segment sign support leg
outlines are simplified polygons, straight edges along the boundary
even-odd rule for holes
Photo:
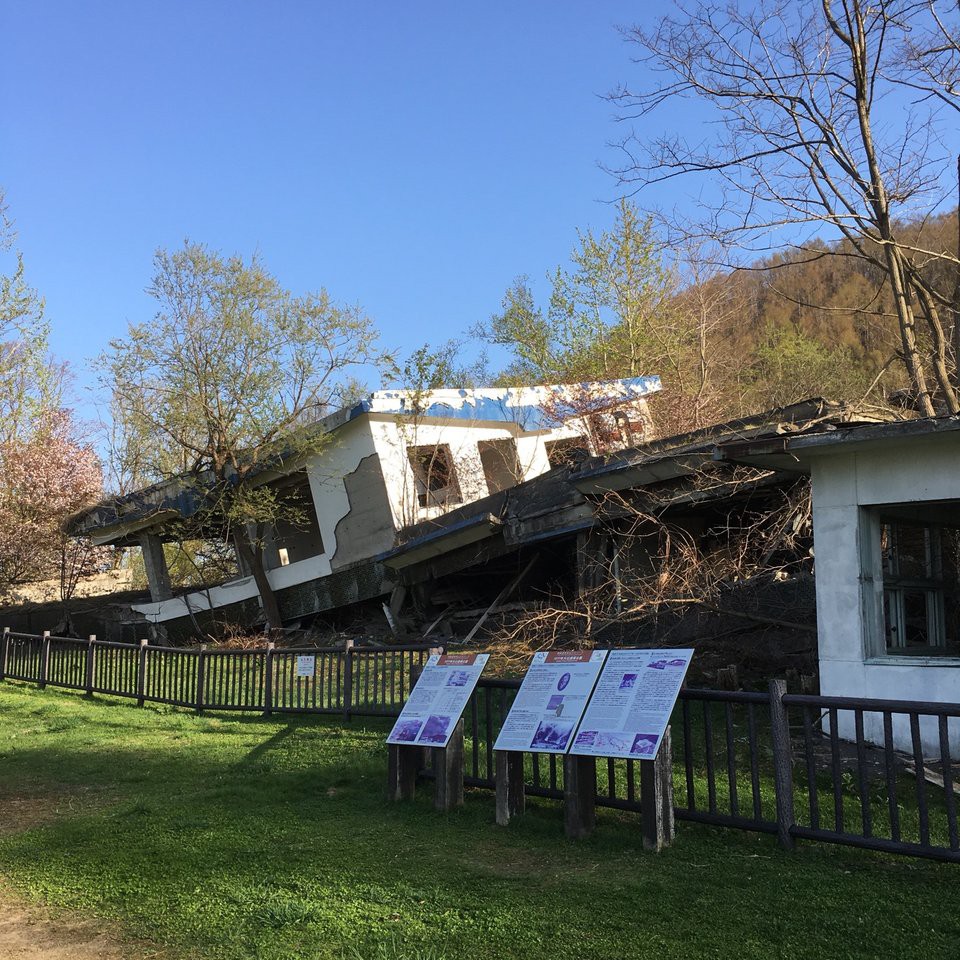
[[[568,838],[579,839],[589,836],[595,828],[596,760],[593,756],[564,755],[563,760],[564,782],[564,818],[565,832]]]
[[[435,784],[434,805],[437,810],[448,811],[464,804],[464,749],[463,720],[460,719],[454,729],[447,746],[443,748],[432,748],[432,758],[435,775]]]
[[[412,800],[415,795],[417,776],[420,769],[420,759],[422,752],[421,748],[391,744],[388,747],[388,799],[392,802]]]
[[[503,826],[507,825],[512,817],[522,815],[525,808],[524,759],[522,752],[510,751],[495,751],[496,815],[496,824]]]
[[[674,836],[673,794],[672,775],[672,749],[671,730],[668,725],[661,742],[655,759],[639,761],[640,775],[641,817],[644,850],[659,852],[672,843]]]

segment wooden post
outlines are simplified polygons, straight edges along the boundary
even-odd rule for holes
[[[579,839],[589,836],[595,827],[596,759],[591,756],[568,755],[563,756],[564,788],[564,824],[567,837],[573,839]]]
[[[96,635],[89,635],[86,654],[85,671],[85,694],[88,698],[93,696],[94,664]]]
[[[49,668],[51,642],[50,637],[50,631],[43,631],[41,648],[40,671],[39,681],[38,685],[40,689],[44,689],[47,683]]]
[[[792,753],[788,714],[781,698],[787,693],[786,680],[776,679],[769,682],[771,732],[772,737],[777,820],[777,839],[783,849],[793,849],[794,843],[791,830],[794,824],[794,799]]]
[[[463,804],[464,798],[464,750],[463,719],[457,722],[446,748],[431,748],[432,764],[435,775],[435,784],[434,805],[437,810],[449,811]]]
[[[512,817],[522,815],[525,809],[524,756],[522,752],[497,750],[495,755],[496,815],[496,824],[503,826],[507,825]]]
[[[343,717],[344,721],[350,721],[353,701],[353,654],[354,640],[351,638],[346,638],[344,642],[344,677],[343,700]]]
[[[145,702],[145,686],[147,663],[147,655],[148,639],[141,639],[139,652],[137,682],[137,702],[138,706],[143,707]]]
[[[271,717],[273,710],[273,690],[274,658],[273,653],[275,644],[271,640],[266,646],[264,676],[264,695],[263,699],[264,707],[264,716]]]
[[[672,743],[671,730],[668,726],[662,739],[656,756],[651,760],[639,761],[640,774],[641,818],[644,850],[658,852],[670,845],[674,837],[672,773]]]
[[[0,650],[0,681],[5,679],[8,667],[9,658],[10,636],[10,627],[4,627],[3,631],[2,650]]]
[[[423,750],[419,747],[406,745],[388,744],[388,799],[393,802],[412,800],[415,795],[417,776],[421,767]]]
[[[206,645],[201,643],[197,656],[197,665],[195,707],[198,714],[202,713],[204,704],[205,682],[205,657]]]

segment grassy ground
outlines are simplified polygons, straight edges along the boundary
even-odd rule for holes
[[[492,795],[469,791],[465,809],[447,817],[433,813],[426,788],[414,804],[393,807],[384,801],[386,723],[357,720],[347,728],[327,719],[273,720],[204,716],[6,685],[0,689],[0,873],[22,896],[119,923],[122,929],[165,946],[171,957],[366,960],[514,957],[530,960],[720,957],[956,957],[960,936],[960,868],[809,844],[783,854],[770,838],[681,824],[676,845],[660,856],[643,854],[636,817],[601,810],[595,837],[577,844],[564,840],[558,804],[532,801],[527,815],[505,830],[494,826]]]

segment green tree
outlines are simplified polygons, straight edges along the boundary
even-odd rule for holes
[[[567,268],[557,268],[551,279],[552,290],[548,309],[537,307],[526,277],[518,278],[504,296],[502,310],[476,331],[487,342],[508,347],[513,353],[513,362],[506,372],[506,378],[514,381],[555,382],[614,379],[649,374],[664,341],[663,308],[672,287],[672,278],[663,265],[650,218],[643,218],[632,203],[622,200],[612,229],[596,234],[589,230],[580,234]]]
[[[310,424],[347,402],[355,388],[355,374],[389,359],[378,346],[374,324],[358,307],[335,304],[324,290],[298,297],[282,287],[257,256],[245,261],[188,241],[180,251],[156,253],[150,293],[159,306],[153,321],[130,325],[126,337],[113,340],[101,360],[102,374],[123,434],[119,455],[136,453],[139,478],[158,480],[186,473],[207,501],[192,536],[206,540],[214,529],[232,538],[242,562],[254,575],[269,627],[280,626],[280,609],[266,574],[263,555],[267,531],[281,518],[298,523],[297,507],[265,481],[269,471],[288,469],[319,450],[327,439]]]
[[[46,318],[43,298],[27,282],[22,254],[13,249],[15,234],[2,189],[0,191],[0,258],[13,261],[0,269],[0,442],[26,442],[46,416],[62,407],[67,377],[65,365],[54,363],[49,352],[49,324]]]
[[[545,383],[603,381],[654,374],[660,375],[666,391],[657,413],[666,428],[676,432],[701,426],[728,413],[739,413],[735,360],[724,332],[734,323],[735,291],[710,264],[702,249],[692,247],[672,252],[668,266],[651,218],[642,216],[636,206],[624,198],[618,205],[616,218],[610,231],[580,233],[568,265],[552,273],[549,307],[538,307],[525,277],[518,278],[504,296],[501,310],[475,331],[483,340],[509,348],[513,359],[501,378],[508,382]]]
[[[834,399],[860,399],[870,387],[870,378],[862,366],[856,363],[852,349],[843,345],[828,347],[822,341],[807,335],[796,325],[777,325],[770,323],[757,347],[745,374],[747,395],[753,408],[776,407],[818,396]]]

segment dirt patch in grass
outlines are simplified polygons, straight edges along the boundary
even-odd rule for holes
[[[122,940],[110,931],[92,922],[24,904],[5,887],[0,884],[0,956],[6,960],[162,960],[164,953],[154,946],[143,942]]]
[[[111,801],[107,791],[83,786],[53,787],[46,786],[30,792],[8,793],[0,790],[0,806],[3,812],[0,818],[0,836],[21,832],[52,823],[65,817],[75,816],[105,805]]]

